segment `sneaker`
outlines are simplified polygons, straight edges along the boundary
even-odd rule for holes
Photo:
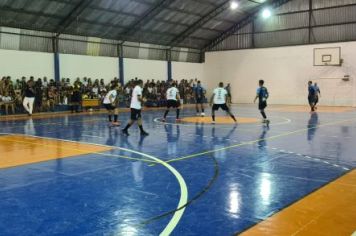
[[[166,122],[166,119],[164,118],[163,117],[162,122]]]
[[[198,112],[197,111],[196,116],[200,116],[201,114]]]
[[[139,134],[141,134],[141,136],[148,136],[150,134],[145,131],[143,131]]]
[[[123,129],[122,132],[124,135],[129,136],[129,134],[127,130]]]
[[[203,113],[202,111],[201,116],[204,117],[205,115],[204,111]]]
[[[177,124],[178,123],[181,122],[181,119],[177,118],[179,119],[176,119]]]
[[[118,122],[112,122],[111,125],[114,126],[120,126],[120,123]]]
[[[217,122],[213,121],[212,120],[211,124],[215,124]]]

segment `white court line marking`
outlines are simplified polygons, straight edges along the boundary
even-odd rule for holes
[[[198,124],[190,123],[170,123],[161,121],[162,118],[158,117],[159,118],[154,118],[154,122],[163,125],[174,125],[191,126],[202,125],[205,127],[216,127],[216,124],[203,123],[196,123]],[[276,123],[271,122],[270,125],[274,126],[288,124],[292,122],[292,120],[288,118],[284,117],[276,117],[274,118],[279,118],[283,120],[285,120],[284,121]],[[236,125],[236,124],[232,124],[230,125],[226,124],[217,124],[219,127],[220,128],[226,128],[231,127],[231,125]],[[238,125],[255,126],[261,124],[259,123],[254,123],[238,124],[237,122],[237,126]],[[181,116],[184,117],[191,117],[187,115],[185,116]],[[246,129],[239,129],[242,130],[248,130]],[[174,117],[172,116],[166,116],[169,117]],[[191,115],[194,116],[194,114]]]
[[[104,137],[90,135],[84,135],[82,134],[83,137],[89,137],[98,138],[102,138]]]
[[[150,155],[132,150],[120,147],[116,147],[107,145],[97,144],[86,142],[82,142],[62,139],[47,137],[43,137],[34,135],[18,134],[10,134],[13,135],[20,135],[38,138],[45,139],[57,140],[67,142],[87,144],[105,147],[108,147],[125,151],[137,154],[148,158],[153,160],[167,168],[176,178],[180,186],[180,193],[181,191],[180,199],[178,205],[176,209],[180,209],[174,213],[171,219],[167,225],[164,229],[160,234],[162,236],[166,236],[170,235],[178,224],[185,210],[185,206],[188,201],[188,191],[187,186],[184,179],[178,171],[173,167],[169,164],[162,160]]]
[[[309,156],[298,153],[290,152],[281,152],[285,150],[279,150],[279,152],[291,154],[294,154],[298,156],[303,157],[316,161],[322,162],[326,164],[334,166],[334,167],[341,168],[348,171],[349,170],[350,170],[349,168],[340,166],[341,165],[331,164],[330,162],[326,161],[322,161],[322,160],[318,158],[314,158]],[[270,149],[277,150],[279,149],[277,148],[273,148],[273,147]]]

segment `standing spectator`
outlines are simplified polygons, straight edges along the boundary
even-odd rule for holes
[[[35,95],[34,82],[32,78],[27,82],[26,87],[24,91],[24,96],[23,105],[25,109],[28,113],[29,116],[32,116],[33,109],[33,105],[35,100]]]
[[[72,113],[76,112],[78,113],[79,111],[80,103],[82,99],[82,96],[79,84],[78,84],[74,86],[72,95],[71,96],[71,111]]]
[[[47,89],[49,84],[48,85],[47,77],[43,77],[43,83],[42,84],[44,89]]]
[[[14,87],[15,90],[21,90],[22,89],[22,85],[20,80],[18,79],[17,79],[15,84]]]
[[[57,96],[56,87],[54,86],[49,86],[47,94],[47,99],[48,109],[52,111],[55,111],[55,106],[57,98],[58,94]]]
[[[26,77],[23,76],[21,79],[21,89],[23,93],[26,87]]]
[[[35,91],[35,110],[36,112],[40,112],[42,107],[43,95],[42,80],[39,78],[35,83],[34,89]]]
[[[85,88],[88,84],[87,77],[84,77],[83,79],[83,83],[82,83],[84,86]]]

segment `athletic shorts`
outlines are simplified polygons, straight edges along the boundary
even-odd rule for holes
[[[138,109],[131,108],[131,120],[137,120],[141,118],[141,108],[140,110]]]
[[[316,102],[316,96],[308,96],[308,100],[309,104],[315,104]]]
[[[167,108],[172,108],[170,107],[177,108],[180,106],[180,102],[175,100],[167,100]]]
[[[316,105],[319,101],[319,97],[317,95],[315,99],[315,103]]]
[[[219,109],[220,108],[225,111],[229,111],[229,109],[227,105],[226,106],[226,102],[225,104],[213,104],[212,110],[213,109],[215,111]]]
[[[267,106],[267,102],[265,101],[261,101],[260,103],[259,101],[258,108],[260,110],[264,110]]]
[[[203,104],[204,102],[204,97],[197,98],[196,96],[195,101],[196,99],[196,104]]]
[[[104,104],[104,107],[109,111],[115,110],[117,108],[111,104]]]

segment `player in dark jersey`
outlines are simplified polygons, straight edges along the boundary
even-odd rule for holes
[[[205,89],[201,86],[201,82],[199,81],[198,81],[196,86],[193,89],[196,104],[196,108],[197,116],[202,115],[200,116],[205,116],[204,109],[205,93]],[[200,109],[199,111],[199,107],[200,105]],[[200,112],[201,109],[201,114]]]
[[[320,88],[319,88],[317,83],[314,83],[314,87],[316,92],[316,96],[315,106],[315,110],[317,110],[317,106],[316,105],[317,105],[319,101],[319,97],[321,96]]]
[[[267,106],[267,100],[269,96],[269,95],[268,91],[266,87],[264,87],[264,80],[259,80],[259,86],[257,90],[256,96],[254,100],[254,104],[258,98],[259,101],[258,106],[258,108],[263,118],[263,123],[269,123],[269,121],[265,113],[265,109]]]
[[[315,111],[315,107],[317,98],[317,92],[314,86],[313,85],[312,81],[309,81],[308,84],[308,100],[311,110],[311,112],[314,112]]]

